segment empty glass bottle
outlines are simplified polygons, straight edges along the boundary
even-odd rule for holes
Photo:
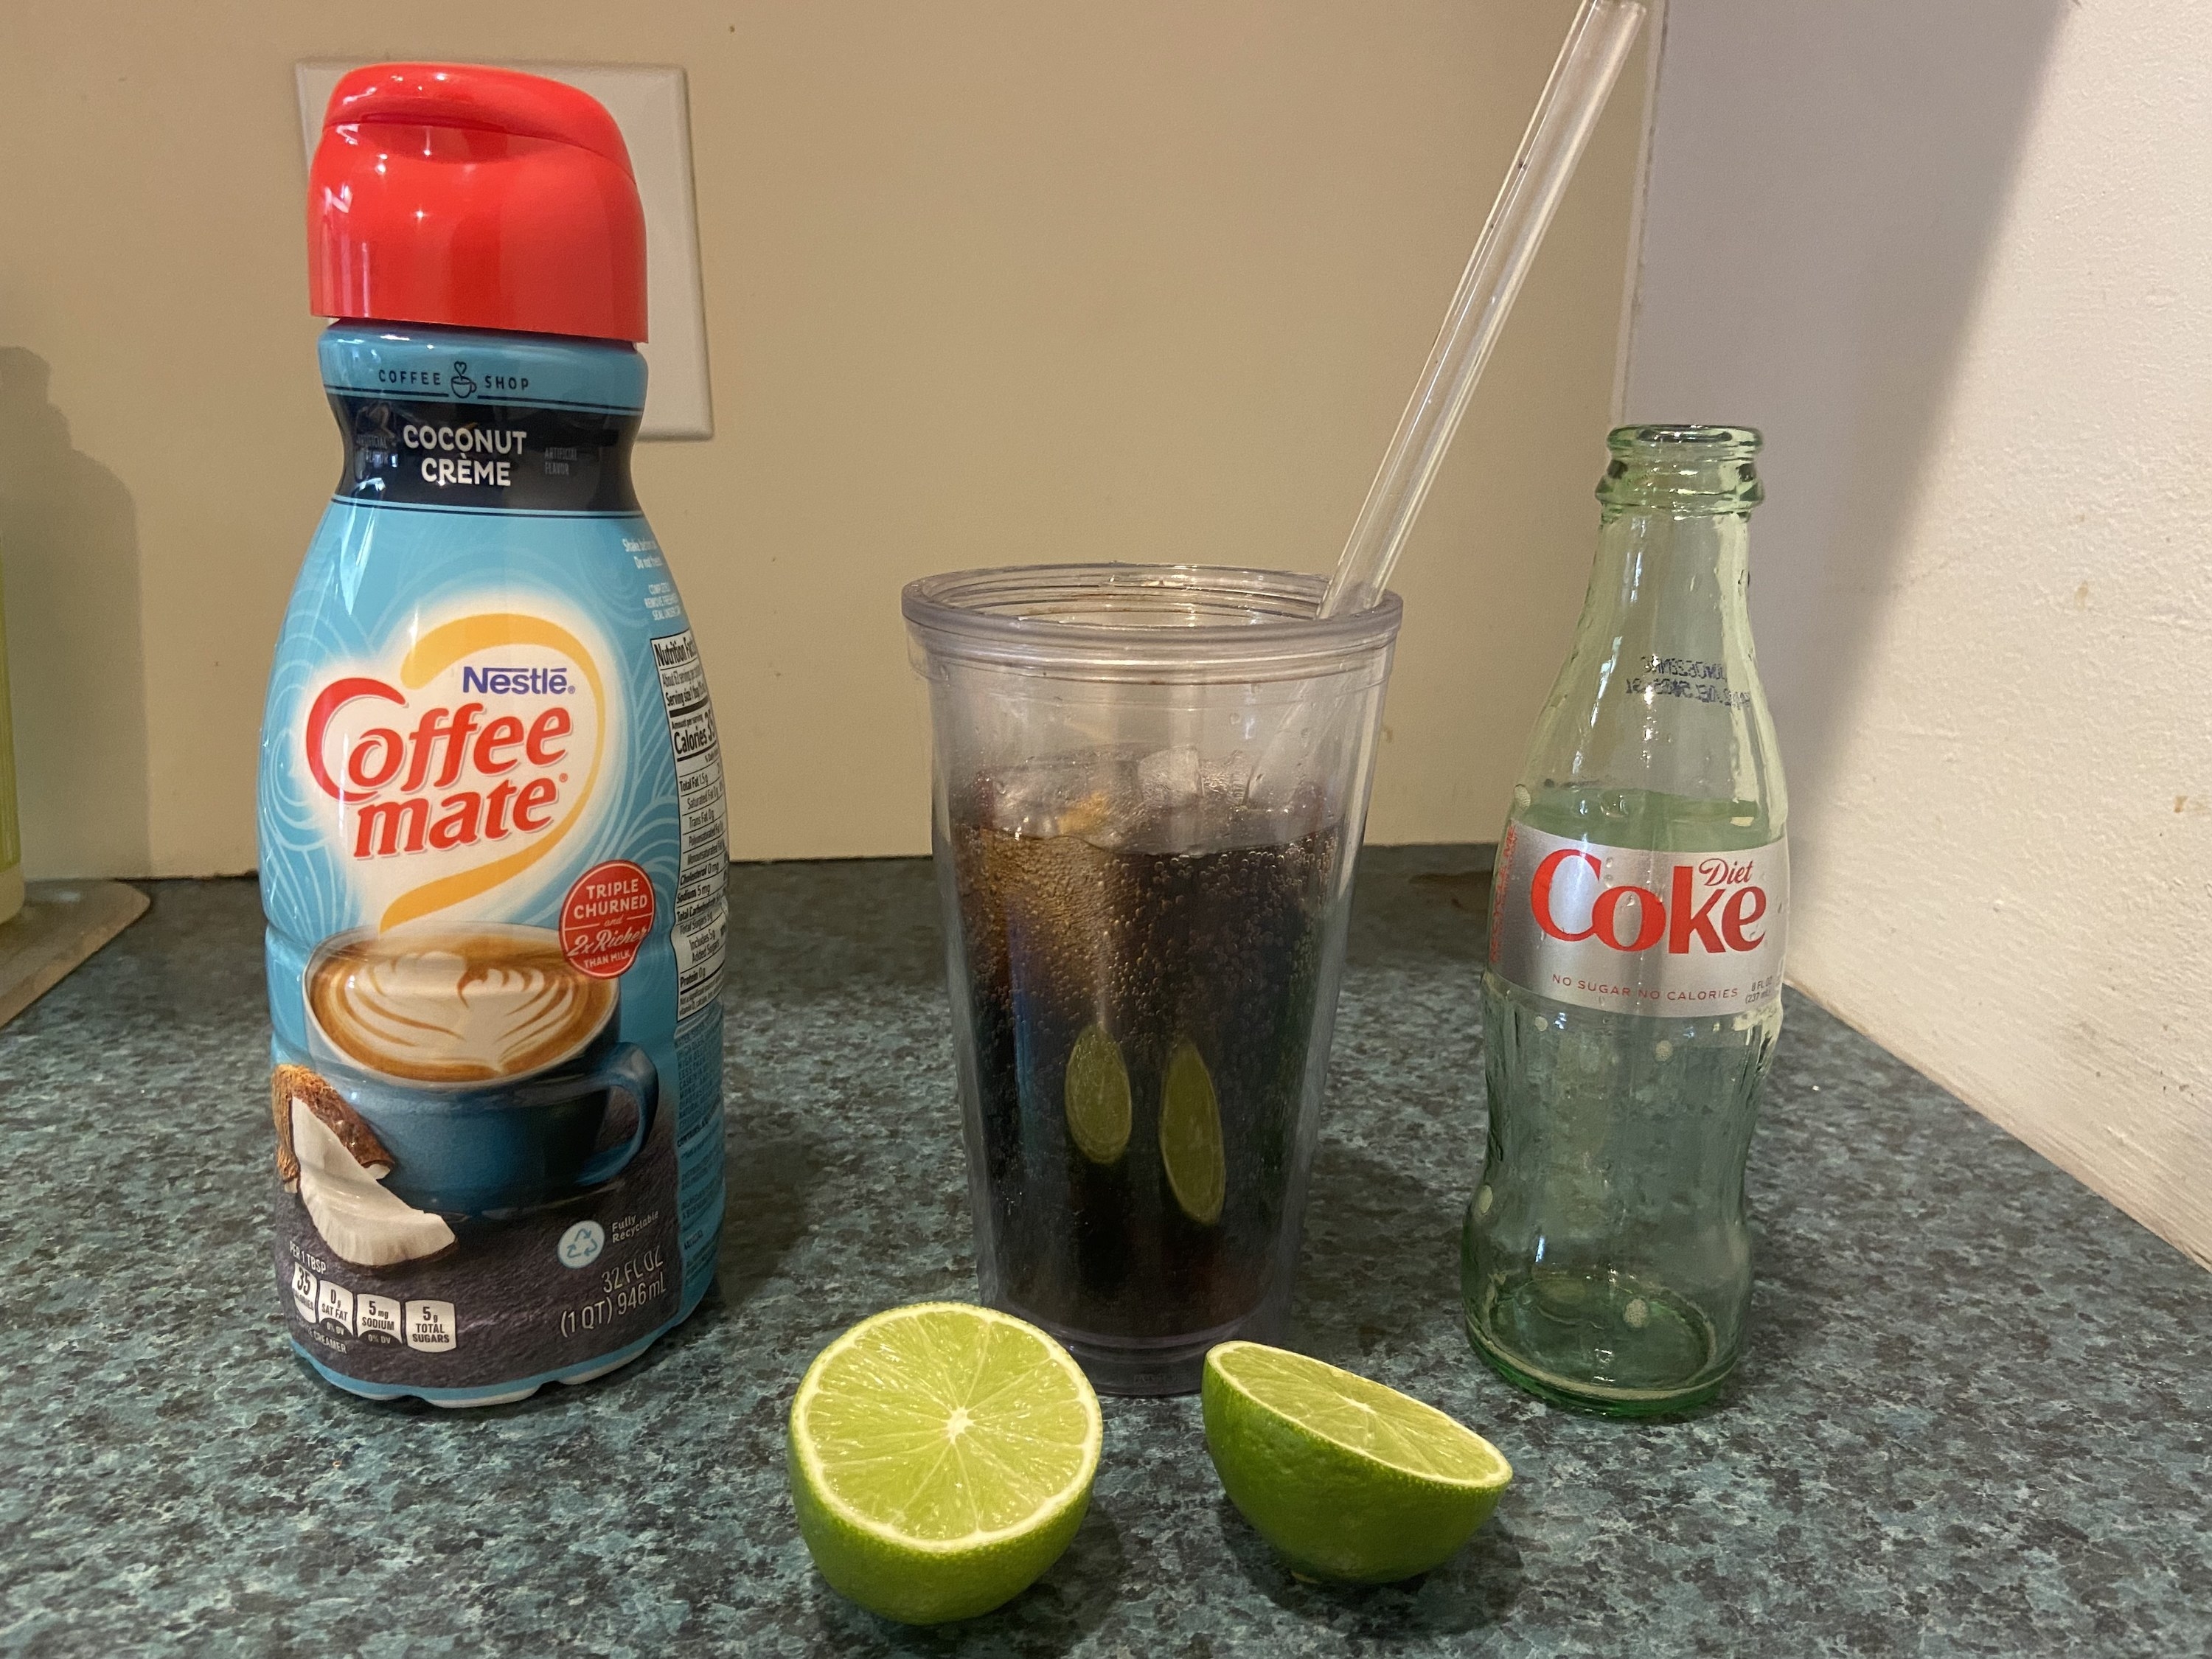
[[[1679,1411],[1711,1399],[1736,1363],[1751,1285],[1743,1177],[1758,1100],[1779,1028],[1787,888],[1786,796],[1771,720],[1755,666],[1747,608],[1747,518],[1763,495],[1752,463],[1760,435],[1744,428],[1626,427],[1610,434],[1599,550],[1574,647],[1540,719],[1498,854],[1484,1001],[1489,1120],[1483,1170],[1465,1221],[1462,1280],[1468,1329],[1478,1353],[1508,1379],[1551,1401],[1621,1416]]]

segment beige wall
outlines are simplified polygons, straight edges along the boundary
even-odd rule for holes
[[[197,873],[249,868],[258,702],[285,593],[337,463],[304,309],[301,164],[289,66],[298,58],[408,55],[672,63],[688,70],[718,437],[641,450],[639,486],[700,627],[732,765],[732,853],[740,858],[908,853],[926,848],[925,733],[896,604],[905,579],[957,564],[1084,557],[1224,560],[1324,568],[1349,524],[1572,9],[1567,0],[1389,3],[702,3],[124,4],[9,7],[0,52],[0,529],[31,873]],[[1378,840],[1490,838],[1527,730],[1566,642],[1591,546],[1641,128],[1642,73],[1632,67],[1504,340],[1402,572],[1408,611],[1371,829]]]

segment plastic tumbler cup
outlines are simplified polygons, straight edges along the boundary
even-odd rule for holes
[[[985,1299],[1052,1331],[1109,1394],[1194,1392],[1206,1349],[1227,1339],[1279,1340],[1285,1321],[1343,957],[1349,900],[1400,604],[1321,620],[1322,578],[1256,569],[1085,564],[947,573],[908,586],[902,599],[916,665],[930,682],[933,734],[933,842],[945,923],[979,1276]]]

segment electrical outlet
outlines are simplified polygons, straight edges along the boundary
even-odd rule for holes
[[[649,364],[648,392],[639,435],[644,439],[706,439],[714,434],[684,74],[679,67],[502,63],[496,66],[522,70],[573,85],[599,100],[615,118],[629,152],[646,221],[650,341],[639,348]],[[295,64],[295,86],[306,153],[311,162],[331,94],[343,75],[374,59],[306,61]]]

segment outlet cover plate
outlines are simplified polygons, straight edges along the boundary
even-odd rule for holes
[[[714,430],[684,72],[676,67],[507,62],[496,66],[522,70],[577,87],[601,102],[617,120],[631,157],[646,221],[650,340],[639,348],[649,364],[648,391],[640,434],[644,439],[711,439]],[[311,162],[331,93],[344,73],[368,63],[422,59],[304,60],[294,67],[305,154]]]

